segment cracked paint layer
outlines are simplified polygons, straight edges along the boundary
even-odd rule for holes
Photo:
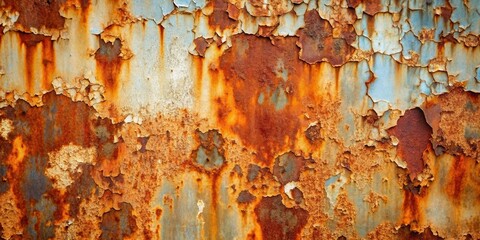
[[[7,239],[480,239],[480,46],[480,7],[476,1],[448,0],[409,1],[319,0],[166,0],[162,1],[0,0],[0,238]]]

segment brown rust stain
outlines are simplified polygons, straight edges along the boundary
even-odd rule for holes
[[[298,32],[299,39],[298,44],[301,49],[300,52],[300,59],[310,64],[326,61],[335,66],[340,66],[347,62],[354,51],[354,48],[348,44],[346,40],[341,38],[333,38],[333,29],[329,22],[320,18],[319,13],[315,10],[311,10],[305,13],[305,27]],[[349,41],[351,41],[352,37],[348,37]],[[345,36],[350,36],[351,34],[344,33],[347,35]],[[351,32],[351,28],[348,32]]]
[[[234,4],[228,3],[227,11],[228,13],[229,18],[233,19],[234,20],[238,20],[240,13],[240,9],[237,8]]]
[[[300,239],[300,235],[308,220],[309,216],[307,211],[299,207],[291,208],[287,208],[282,202],[282,197],[279,195],[271,197],[263,197],[254,210],[257,217],[257,220],[260,225],[262,233],[262,239],[272,240],[285,239]]]
[[[206,49],[208,48],[209,44],[206,39],[202,37],[199,37],[194,40],[195,48],[195,49],[199,55],[199,56],[204,57],[205,55]]]
[[[237,198],[237,202],[242,204],[245,203],[250,203],[252,202],[257,198],[247,190],[244,190],[240,192]]]
[[[29,32],[31,27],[38,29],[45,27],[51,29],[62,29],[64,26],[65,18],[61,16],[59,11],[65,1],[66,0],[4,0],[5,7],[10,7],[15,10],[19,12],[19,16],[17,22],[19,24],[26,28]]]
[[[454,203],[460,203],[464,198],[463,194],[465,190],[465,185],[468,180],[468,161],[472,159],[467,159],[461,155],[453,159],[454,161],[448,175],[449,182],[447,183],[447,187],[446,191],[448,195]]]
[[[372,16],[379,12],[381,12],[380,11],[382,7],[382,1],[380,0],[347,0],[347,4],[349,8],[355,8],[362,4],[364,7],[364,12]]]
[[[404,115],[399,119],[396,126],[388,131],[390,133],[399,139],[398,148],[398,154],[407,164],[407,168],[411,179],[415,178],[420,173],[423,171],[424,167],[423,153],[430,143],[430,139],[432,134],[432,129],[426,121],[423,111],[419,108],[415,108],[406,111]]]
[[[272,40],[248,35],[240,35],[232,39],[233,46],[227,50],[220,60],[220,67],[225,77],[225,83],[233,92],[233,103],[230,103],[228,96],[217,99],[217,118],[221,125],[239,135],[246,146],[255,148],[258,160],[267,164],[272,162],[279,150],[292,144],[300,125],[300,109],[289,103],[290,99],[296,94],[296,85],[303,81],[301,76],[304,63],[298,60],[297,49],[295,42],[296,38],[276,38]],[[308,96],[297,96],[305,98]],[[308,85],[308,81],[303,83]],[[287,92],[288,88],[292,92]]]
[[[209,2],[208,5],[212,5],[213,7],[213,13],[209,16],[208,20],[210,26],[221,31],[223,31],[226,29],[232,28],[236,26],[237,25],[237,21],[229,16],[229,12],[226,11],[229,9],[229,5],[228,1],[224,0],[215,0]],[[232,9],[230,6],[230,11],[232,11]]]
[[[97,76],[100,77],[106,88],[107,93],[111,94],[115,97],[120,82],[119,75],[121,71],[124,60],[120,56],[122,44],[120,39],[116,39],[113,43],[109,42],[105,42],[103,39],[99,38],[99,49],[95,53],[95,57],[97,65]]]

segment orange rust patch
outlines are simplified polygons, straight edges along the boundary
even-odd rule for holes
[[[328,21],[321,19],[317,11],[315,10],[311,10],[305,13],[305,28],[298,31],[299,40],[298,44],[301,49],[300,54],[300,58],[306,62],[312,64],[319,62],[326,61],[330,63],[334,66],[338,66],[342,65],[349,60],[351,55],[354,51],[354,48],[349,45],[345,39],[337,38],[333,38],[333,31],[332,27]],[[351,37],[347,38],[351,40]]]
[[[407,164],[407,168],[411,179],[415,178],[417,174],[421,173],[425,166],[422,158],[424,150],[428,147],[432,133],[432,129],[426,121],[423,111],[419,107],[406,111],[404,115],[398,121],[396,126],[388,131],[393,135],[398,138],[399,142],[398,147],[398,154]]]

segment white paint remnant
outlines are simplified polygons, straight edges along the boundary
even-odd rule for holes
[[[284,187],[284,191],[287,196],[291,199],[293,199],[292,193],[291,191],[296,188],[296,182],[292,181],[293,182],[288,182]]]
[[[80,170],[77,169],[81,163],[92,163],[97,155],[96,149],[95,147],[85,148],[71,144],[68,145],[64,146],[59,150],[55,152],[48,153],[49,159],[49,166],[46,170],[46,175],[57,180],[53,184],[55,188],[61,189],[65,189],[74,182],[70,174]]]
[[[8,140],[8,134],[13,131],[14,128],[12,120],[8,119],[2,119],[0,123],[0,134],[3,139]]]
[[[200,215],[201,214],[203,213],[203,210],[205,206],[205,204],[202,200],[198,200],[197,203],[198,210],[197,217],[197,219]]]

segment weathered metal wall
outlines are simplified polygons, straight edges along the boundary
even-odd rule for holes
[[[0,0],[0,236],[5,239],[293,239],[480,239],[480,1],[474,0],[161,0]]]

